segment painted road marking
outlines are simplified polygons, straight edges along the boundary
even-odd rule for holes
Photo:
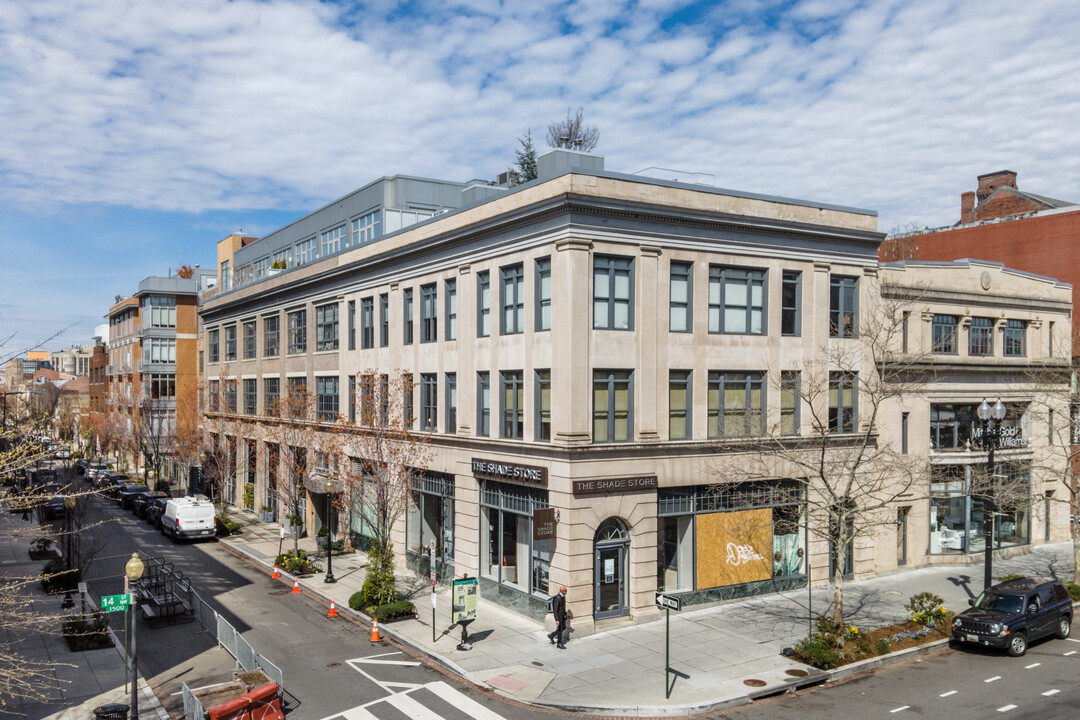
[[[427,689],[447,702],[452,706],[464,712],[476,720],[504,720],[501,716],[467,696],[455,690],[443,681],[436,681],[425,685]]]
[[[1080,639],[1072,638],[1065,638],[1069,641],[1076,642],[1080,642]]]
[[[997,709],[998,712],[1007,712],[1017,708],[1017,705],[1010,704]]]
[[[1048,697],[1059,693],[1061,691],[1057,689],[1052,689],[1042,693],[1043,696],[1047,696]]]
[[[954,690],[943,693],[939,695],[939,697],[944,698],[958,693],[958,691]]]
[[[1002,678],[1000,677],[1002,676],[994,676],[990,678],[989,678],[984,681],[986,683],[990,683],[995,681]]]
[[[891,713],[896,713],[910,708],[911,707],[906,705],[894,709],[889,712]]]
[[[412,720],[442,720],[442,718],[432,710],[423,705],[408,694],[398,694],[387,699],[388,703],[399,710]]]
[[[1064,656],[1068,657],[1069,656],[1075,655],[1077,652],[1078,651],[1071,651],[1064,653]]]
[[[1025,669],[1031,669],[1037,667],[1041,665],[1042,664],[1037,662],[1032,664],[1025,666]]]

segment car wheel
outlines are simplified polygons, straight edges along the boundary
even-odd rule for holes
[[[1067,639],[1071,632],[1071,620],[1069,616],[1063,615],[1059,620],[1057,632],[1057,637],[1060,639]]]
[[[1020,631],[1012,636],[1008,648],[1008,654],[1013,657],[1019,657],[1025,655],[1027,648],[1027,640],[1025,634]]]

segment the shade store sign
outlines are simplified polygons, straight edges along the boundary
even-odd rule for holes
[[[576,496],[615,493],[623,493],[654,490],[658,488],[658,480],[656,475],[646,476],[615,478],[575,481],[573,485],[573,494]]]
[[[475,477],[494,480],[515,482],[540,487],[548,487],[547,468],[491,461],[472,458],[472,472]]]

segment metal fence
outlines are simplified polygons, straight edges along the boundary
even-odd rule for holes
[[[218,615],[216,621],[218,630],[217,635],[218,642],[234,657],[239,665],[247,672],[253,672],[256,668],[255,652],[251,645],[243,638],[227,620]]]
[[[283,678],[281,669],[258,653],[255,660],[257,667],[261,669],[269,678],[273,682],[282,687]]]
[[[188,720],[202,720],[205,716],[205,711],[200,700],[188,686],[186,683],[182,682],[182,691],[184,711],[184,717]]]

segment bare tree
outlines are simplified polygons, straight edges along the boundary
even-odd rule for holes
[[[180,467],[181,475],[185,482],[190,475],[191,469],[197,465],[204,446],[202,424],[204,387],[191,383],[183,390],[177,391],[175,423],[172,447],[172,456]]]
[[[138,438],[140,446],[139,450],[144,459],[150,464],[159,487],[161,482],[160,473],[165,457],[171,454],[174,442],[174,425],[175,421],[172,417],[166,400],[162,398],[155,398],[147,394],[141,401],[138,410]]]
[[[900,353],[903,311],[916,296],[909,292],[883,292],[864,307],[858,327],[833,327],[833,334],[847,339],[825,343],[815,354],[768,379],[789,407],[800,408],[801,428],[794,425],[795,414],[783,415],[773,425],[752,416],[717,418],[721,438],[729,421],[746,423],[729,435],[750,435],[754,440],[751,451],[734,456],[721,440],[721,454],[714,464],[714,472],[726,480],[711,487],[714,493],[730,493],[732,482],[767,481],[777,504],[805,503],[805,518],[811,538],[826,539],[833,561],[834,623],[844,623],[844,570],[850,550],[858,540],[873,541],[885,527],[896,524],[895,508],[902,495],[905,504],[925,495],[926,459],[900,453],[900,449],[881,440],[883,410],[921,393],[929,370],[928,355]],[[798,489],[786,489],[780,478]],[[856,321],[840,317],[839,324]]]
[[[365,585],[372,587],[372,600],[379,605],[396,599],[392,534],[394,527],[414,503],[414,483],[425,473],[431,458],[430,433],[415,432],[412,405],[414,385],[411,374],[401,372],[378,375],[372,369],[361,376],[354,400],[359,411],[357,422],[341,420],[332,450],[344,485],[344,496],[352,509],[372,521],[373,536]]]
[[[549,124],[547,132],[547,142],[550,147],[573,149],[588,152],[592,151],[598,144],[600,135],[598,127],[594,125],[586,125],[584,121],[583,108],[579,106],[576,112],[568,107],[566,119]]]
[[[319,431],[315,408],[315,396],[304,388],[290,387],[288,394],[275,402],[270,411],[276,421],[264,426],[264,438],[275,447],[281,473],[277,478],[276,489],[278,499],[285,506],[287,518],[292,526],[301,528],[293,533],[293,553],[298,553],[299,537],[305,521],[305,511],[309,477],[318,453],[322,453],[326,434]]]
[[[228,489],[236,487],[236,447],[238,432],[235,380],[230,377],[229,367],[225,366],[217,380],[208,381],[207,387],[208,407],[202,429],[202,445],[206,460],[202,469],[204,480],[210,485],[212,499],[219,505],[219,513],[223,518],[228,516]]]

